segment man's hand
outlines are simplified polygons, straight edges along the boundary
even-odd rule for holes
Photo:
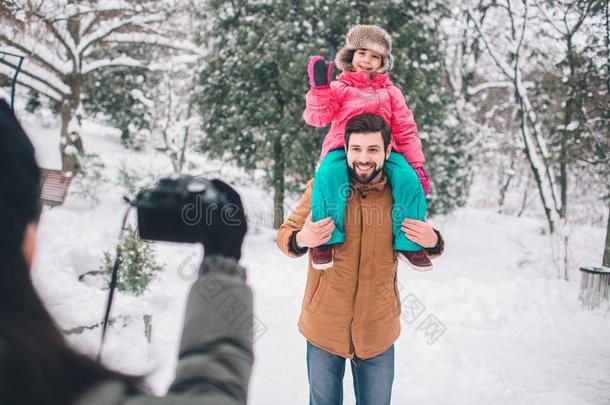
[[[425,222],[413,219],[405,218],[402,224],[401,229],[407,238],[425,248],[431,248],[435,247],[438,241],[438,237],[433,228],[427,221]]]
[[[329,241],[332,233],[335,228],[335,224],[331,217],[325,218],[314,223],[309,215],[302,228],[296,235],[296,242],[299,247],[304,248],[304,247],[313,248],[321,245]]]

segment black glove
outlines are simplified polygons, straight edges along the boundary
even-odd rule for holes
[[[204,246],[205,256],[214,255],[220,255],[234,258],[239,261],[241,257],[241,249],[244,237],[247,231],[247,224],[241,199],[239,195],[231,186],[220,180],[214,178],[211,182],[220,195],[221,202],[216,209],[209,208],[204,214],[206,223],[210,226],[206,226],[202,239]]]

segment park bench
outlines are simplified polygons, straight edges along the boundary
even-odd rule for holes
[[[60,205],[64,202],[72,177],[59,170],[45,169],[41,167],[42,175],[42,180],[41,199],[44,204],[52,207]]]

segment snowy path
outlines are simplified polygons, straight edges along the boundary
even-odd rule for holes
[[[578,286],[576,282],[567,283],[556,280],[551,269],[538,271],[538,266],[551,266],[532,253],[538,249],[545,254],[546,238],[536,234],[537,221],[502,217],[488,212],[460,210],[453,219],[438,223],[448,239],[448,252],[437,261],[434,273],[416,273],[400,265],[401,299],[410,302],[414,295],[426,308],[416,320],[402,318],[402,335],[396,343],[396,373],[392,402],[398,404],[543,404],[607,404],[610,400],[610,314],[580,312],[577,303]],[[285,258],[274,253],[270,234],[265,238],[249,239],[246,260],[256,293],[256,313],[268,329],[256,343],[257,362],[252,387],[252,404],[285,403],[287,397],[295,404],[307,404],[307,393],[304,338],[295,330],[304,286],[305,260]],[[423,330],[415,330],[428,315],[433,315],[445,325],[446,331],[431,345]],[[597,229],[593,235],[579,235],[594,253],[601,251],[602,231]],[[350,370],[347,366],[344,388],[346,404],[354,404]],[[594,262],[595,254],[586,257],[579,252],[584,263]]]
[[[447,239],[447,253],[436,261],[433,273],[416,273],[402,266],[399,270],[401,297],[407,303],[417,299],[425,308],[415,320],[406,317],[402,322],[402,333],[396,344],[396,371],[393,395],[393,404],[497,404],[524,405],[550,403],[564,405],[610,404],[610,313],[601,310],[589,313],[578,310],[579,266],[599,264],[603,247],[604,229],[577,226],[572,235],[572,279],[569,283],[557,280],[547,236],[541,234],[543,222],[533,219],[502,216],[486,210],[460,209],[450,217],[433,220]],[[266,329],[255,344],[256,360],[249,402],[254,405],[308,404],[304,339],[296,328],[305,284],[306,258],[291,259],[282,255],[275,246],[272,229],[254,225],[246,240],[243,260],[255,293],[255,314]],[[92,209],[81,199],[70,197],[64,206],[45,211],[40,224],[38,255],[34,272],[35,284],[61,326],[66,329],[100,321],[106,292],[77,281],[78,274],[98,268],[102,252],[113,249],[121,216],[120,189],[115,185],[101,189],[101,204]],[[149,292],[137,299],[119,294],[114,313],[132,317],[127,326],[110,329],[105,352],[105,362],[124,371],[150,374],[149,382],[157,393],[165,390],[172,377],[186,294],[202,252],[194,246],[163,244],[156,246],[166,270],[152,283]],[[116,179],[115,169],[125,162],[145,173],[164,171],[163,158],[146,153],[126,152],[107,131],[95,129],[86,148],[105,159],[109,179]],[[253,218],[269,224],[271,196],[250,184],[238,187]],[[99,330],[95,329],[68,338],[80,349],[95,354],[99,341]],[[433,344],[419,326],[431,314],[447,329]],[[139,316],[153,314],[153,341],[147,346]],[[350,370],[347,366],[344,386],[345,404],[354,404]],[[37,150],[56,151],[50,136],[38,141]],[[231,168],[224,167],[222,177],[250,183]]]
[[[453,217],[437,223],[447,237],[447,254],[436,262],[435,272],[416,273],[401,265],[399,276],[402,299],[408,302],[415,297],[426,307],[415,320],[403,318],[401,336],[396,344],[396,372],[393,396],[395,404],[525,404],[547,403],[564,404],[607,404],[610,400],[610,315],[601,311],[586,314],[580,311],[577,304],[578,276],[568,283],[556,280],[551,264],[540,257],[548,257],[546,236],[536,234],[539,221],[504,217],[489,212],[463,209]],[[305,282],[305,258],[293,259],[285,257],[276,249],[271,229],[258,227],[247,238],[243,262],[255,292],[255,313],[266,329],[256,342],[256,365],[251,387],[251,405],[280,403],[307,404],[307,383],[305,363],[305,341],[296,328]],[[167,269],[141,301],[120,296],[118,308],[123,312],[153,311],[154,336],[152,345],[147,349],[139,324],[115,330],[110,335],[106,351],[108,364],[133,372],[153,371],[150,382],[158,392],[163,391],[171,378],[184,298],[200,253],[195,247],[166,244],[158,247]],[[103,218],[115,217],[112,207],[98,207],[86,216],[69,203],[64,207],[47,211],[41,225],[40,257],[45,257],[55,277],[44,277],[41,262],[37,267],[37,283],[54,313],[64,324],[75,325],[83,319],[98,319],[105,296],[99,290],[83,286],[73,279],[78,265],[94,266],[99,246],[110,247],[116,234],[114,228],[86,234],[91,223],[102,225]],[[582,228],[577,236],[581,249],[575,255],[582,263],[594,263],[603,237],[601,229]],[[424,331],[416,329],[428,315],[434,315],[447,330],[431,345]],[[76,345],[91,353],[97,346],[99,333],[95,330],[70,338]],[[354,404],[350,370],[347,366],[344,388],[346,404]],[[80,243],[61,247],[55,235],[59,234]],[[592,253],[584,254],[587,243]]]

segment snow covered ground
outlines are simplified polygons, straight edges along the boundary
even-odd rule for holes
[[[604,238],[603,228],[574,227],[571,250],[573,271],[569,283],[557,279],[548,236],[542,234],[545,223],[537,219],[503,216],[488,210],[467,208],[431,220],[445,234],[447,253],[435,262],[434,272],[416,273],[400,264],[399,279],[403,304],[402,334],[396,343],[396,370],[393,397],[394,404],[558,404],[610,404],[610,314],[607,307],[591,312],[580,311],[578,300],[579,266],[600,264]],[[35,284],[63,329],[96,324],[101,320],[107,292],[77,280],[78,274],[99,268],[103,252],[114,248],[123,209],[120,198],[123,192],[116,179],[118,167],[125,166],[143,173],[162,173],[171,170],[168,159],[156,152],[128,152],[119,145],[115,131],[88,123],[83,137],[87,152],[99,154],[106,165],[107,182],[99,188],[100,203],[94,207],[84,199],[71,195],[63,206],[45,210],[40,224],[38,253],[34,272]],[[253,224],[245,242],[243,259],[255,296],[255,312],[260,330],[255,345],[256,361],[251,386],[250,404],[308,404],[304,339],[296,327],[305,285],[306,258],[291,259],[282,255],[275,246],[274,231],[270,228],[272,196],[238,169],[200,158],[196,160],[205,173],[234,181],[241,193]],[[119,294],[113,313],[123,320],[111,326],[104,352],[105,363],[124,371],[149,375],[149,383],[158,394],[166,389],[172,377],[186,294],[203,252],[191,245],[157,244],[157,252],[166,269],[139,299]],[[43,166],[58,166],[56,130],[24,118]],[[95,354],[99,343],[99,327],[69,336],[70,342],[85,352]],[[144,338],[143,314],[152,314],[153,338],[149,345]],[[344,387],[346,404],[354,404],[350,370],[347,366]],[[431,321],[437,322],[437,330],[424,327]]]

